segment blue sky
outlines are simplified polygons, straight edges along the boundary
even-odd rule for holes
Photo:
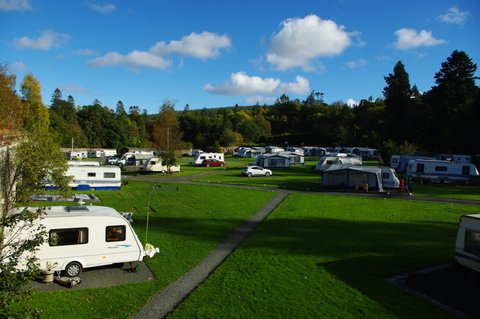
[[[46,1],[24,0],[0,0],[0,63],[8,65],[10,72],[17,74],[17,86],[29,71],[40,81],[44,102],[49,105],[54,89],[59,88],[65,98],[72,94],[77,105],[89,105],[96,99],[113,110],[120,99],[127,109],[134,104],[150,114],[157,113],[166,100],[174,103],[177,110],[182,110],[187,103],[191,109],[272,103],[283,94],[303,100],[313,91],[322,92],[326,103],[341,101],[351,104],[370,97],[383,98],[384,79],[398,61],[402,61],[410,78],[411,85],[416,84],[420,91],[427,91],[435,84],[434,75],[454,50],[465,51],[475,64],[480,62],[480,22],[480,0],[423,0],[419,1],[355,0],[297,0],[293,1],[265,0],[220,1],[208,0],[145,1],[50,0]]]

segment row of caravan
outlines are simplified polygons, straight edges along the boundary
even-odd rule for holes
[[[65,174],[66,176],[70,177],[69,186],[70,188],[80,190],[118,190],[121,186],[121,167],[114,165],[100,165],[100,163],[96,161],[69,161],[67,170]],[[180,171],[180,166],[168,166],[164,164],[161,158],[149,155],[143,162],[139,168],[142,173],[158,172],[161,173],[171,173]],[[56,186],[52,184],[47,184],[44,189],[51,190],[56,189]]]
[[[141,152],[128,152],[124,154],[114,163],[122,167],[134,167],[138,168],[141,172],[146,173],[152,172],[167,173],[177,172],[181,170],[179,165],[173,165],[169,166],[164,163],[161,157],[155,155],[153,151],[145,151]]]

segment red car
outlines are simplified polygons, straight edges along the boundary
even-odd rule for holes
[[[224,166],[225,163],[222,161],[215,159],[206,159],[202,161],[202,166],[209,167],[220,166]]]

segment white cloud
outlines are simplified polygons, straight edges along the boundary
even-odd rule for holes
[[[149,52],[137,51],[135,50],[126,55],[122,55],[116,52],[110,52],[103,56],[104,57],[99,57],[89,61],[88,65],[96,67],[117,66],[121,66],[125,67],[130,70],[134,71],[138,71],[139,68],[144,67],[148,68],[165,69],[171,65],[171,61],[163,59],[162,57],[156,55]]]
[[[32,38],[25,36],[14,40],[15,45],[20,48],[34,49],[43,50],[49,50],[56,47],[59,47],[67,42],[71,37],[67,34],[63,34],[55,32],[51,30],[46,30],[37,38]]]
[[[116,10],[116,6],[114,4],[108,3],[99,4],[97,3],[90,3],[88,4],[92,10],[98,12],[98,13],[107,14],[115,11]]]
[[[22,62],[13,62],[8,68],[9,70],[13,72],[13,73],[26,71],[27,69],[26,65]]]
[[[406,28],[402,28],[394,32],[397,36],[397,42],[394,43],[394,46],[399,50],[405,50],[412,49],[423,46],[434,46],[447,43],[442,39],[437,39],[433,37],[431,31],[422,30],[419,32],[413,29]]]
[[[287,93],[304,94],[310,91],[309,81],[303,77],[297,75],[295,82],[285,83],[278,79],[272,78],[263,78],[256,76],[249,76],[244,72],[231,73],[230,80],[219,85],[205,84],[202,90],[215,94],[233,96],[250,96],[247,100],[258,100],[260,95],[276,94],[277,95]]]
[[[29,0],[0,0],[0,11],[27,11],[32,10],[31,4]]]
[[[328,20],[323,20],[315,15],[310,15],[303,18],[298,18],[288,19],[282,22],[282,29],[277,33],[273,35],[267,56],[267,61],[274,65],[280,70],[284,70],[296,67],[300,67],[307,71],[313,71],[312,61],[321,57],[331,57],[341,54],[351,43],[349,34],[345,31],[343,26],[337,25],[334,21]]]
[[[351,98],[347,100],[346,103],[349,107],[353,107],[358,105],[359,103],[359,102]]]
[[[168,44],[163,41],[157,42],[150,50],[150,52],[161,55],[178,54],[203,59],[207,59],[216,57],[220,55],[220,49],[227,49],[231,47],[231,41],[229,37],[224,35],[220,36],[214,33],[204,31],[199,34],[195,33],[182,37],[180,41],[174,40],[170,41]]]
[[[249,76],[244,72],[238,72],[236,73],[232,73],[229,82],[225,82],[221,84],[216,86],[209,84],[204,85],[203,89],[208,92],[221,95],[238,96],[242,95],[265,94],[270,94],[274,92],[279,86],[281,82],[279,79],[269,78],[264,79],[260,77],[256,76]]]
[[[458,7],[454,6],[450,7],[445,13],[437,17],[438,20],[449,24],[462,25],[469,19],[470,15],[470,13],[466,11],[461,11]]]
[[[310,91],[309,80],[301,76],[297,76],[296,78],[296,82],[285,83],[281,83],[278,90],[280,94],[288,93],[292,93],[299,94],[299,95],[308,93]]]
[[[348,61],[345,63],[348,68],[353,69],[359,68],[363,67],[367,65],[367,61],[364,59],[359,59],[357,60],[352,60]]]

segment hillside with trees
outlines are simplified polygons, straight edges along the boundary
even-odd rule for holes
[[[286,95],[280,96],[273,105],[234,106],[193,110],[187,105],[181,110],[175,110],[175,105],[167,100],[160,106],[158,114],[150,114],[136,106],[127,107],[119,100],[115,107],[109,107],[96,100],[90,105],[77,106],[72,95],[64,98],[59,88],[54,91],[48,108],[51,131],[63,147],[70,147],[73,139],[76,147],[100,147],[120,149],[128,146],[153,147],[162,150],[184,149],[193,147],[251,145],[255,144],[341,146],[365,146],[393,151],[401,148],[428,153],[447,152],[475,154],[480,151],[480,141],[476,137],[480,136],[480,126],[475,122],[480,118],[479,91],[475,75],[477,67],[465,52],[453,51],[433,77],[436,83],[428,92],[420,92],[415,84],[411,84],[405,65],[400,61],[395,64],[391,73],[384,77],[383,99],[366,98],[351,107],[341,101],[328,104],[323,101],[323,94],[313,90],[303,101],[296,99],[292,100]],[[28,123],[28,110],[20,109]]]

